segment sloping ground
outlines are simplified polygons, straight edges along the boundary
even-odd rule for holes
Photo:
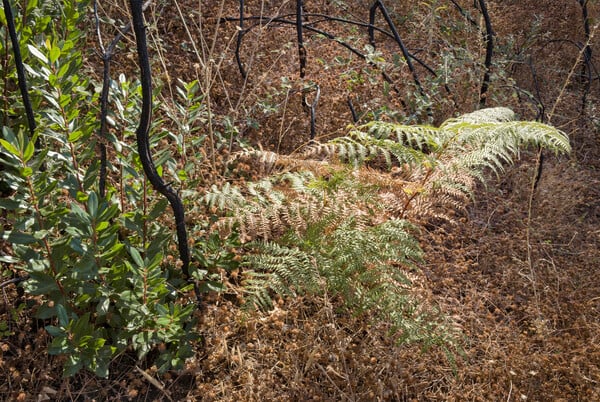
[[[152,367],[136,366],[135,357],[123,356],[113,363],[110,380],[100,380],[85,372],[70,379],[61,379],[61,358],[47,356],[48,337],[29,309],[37,302],[17,294],[12,287],[4,288],[0,309],[0,320],[9,324],[0,330],[0,400],[193,400],[212,401],[309,400],[472,401],[509,400],[547,401],[600,400],[600,280],[600,194],[597,168],[597,137],[590,122],[577,119],[578,87],[571,93],[566,93],[556,118],[571,132],[575,153],[572,160],[548,159],[530,205],[533,156],[526,155],[521,163],[477,193],[474,203],[455,225],[429,226],[420,241],[427,257],[415,282],[424,299],[440,308],[462,332],[464,356],[452,360],[436,345],[423,352],[419,345],[397,347],[387,334],[385,326],[372,326],[365,320],[338,313],[335,298],[283,300],[268,314],[241,312],[234,297],[214,296],[201,316],[200,329],[205,338],[198,342],[198,355],[183,372],[158,375]],[[519,24],[535,5],[520,2],[491,2],[491,10],[502,23],[497,29],[499,36],[524,29]],[[558,20],[561,24],[544,28],[568,35],[577,12],[576,5],[565,10],[557,6],[546,9],[546,25]],[[571,68],[567,65],[538,72],[544,98],[550,105],[564,79],[557,81],[555,75]],[[265,132],[249,132],[253,138],[277,143],[281,115],[264,117]],[[539,70],[546,60],[556,61],[557,56],[542,48],[535,51]],[[345,102],[342,97],[323,109],[321,116],[335,115]],[[306,119],[301,120],[298,134],[290,143],[290,148],[306,134]],[[174,27],[163,40],[176,42],[183,32]],[[170,55],[173,62],[191,59],[184,53]],[[525,67],[518,66],[514,76],[523,81]],[[349,122],[349,111],[344,108],[342,121]],[[236,72],[234,64],[226,66],[232,77]],[[518,82],[532,91],[533,82]],[[273,68],[273,75],[277,81],[282,71]],[[300,107],[287,115],[301,115]],[[565,46],[565,54],[577,51]],[[558,61],[569,64],[567,56]],[[180,62],[181,69],[191,63]]]
[[[196,384],[213,400],[259,400],[263,398],[279,400],[535,400],[597,400],[600,396],[600,347],[598,343],[600,288],[596,279],[600,268],[598,248],[598,204],[595,186],[597,179],[571,167],[565,161],[549,166],[535,194],[530,230],[531,264],[527,259],[527,214],[531,171],[526,164],[515,168],[495,187],[479,195],[479,200],[460,225],[432,230],[422,241],[429,259],[422,270],[427,279],[418,283],[430,299],[438,303],[463,330],[465,358],[458,358],[454,368],[440,349],[433,348],[424,353],[415,347],[395,347],[385,335],[385,328],[370,327],[349,317],[337,316],[325,299],[311,308],[293,301],[284,303],[268,316],[232,326],[230,321],[207,340],[217,353],[208,353]],[[213,324],[217,327],[223,313],[216,306]]]
[[[439,256],[441,262],[430,264],[432,286],[461,321],[470,345],[467,349],[468,359],[459,371],[457,387],[450,393],[459,399],[461,395],[474,400],[511,400],[598,400],[599,363],[598,326],[598,298],[600,290],[596,278],[600,269],[598,247],[598,206],[596,185],[598,180],[570,167],[565,162],[548,168],[535,195],[528,243],[527,234],[528,182],[531,176],[524,167],[517,169],[476,207],[472,209],[469,221],[452,247],[437,246],[431,255]]]
[[[600,290],[597,280],[600,268],[598,220],[600,211],[595,178],[563,161],[549,164],[535,194],[530,227],[531,265],[527,259],[527,210],[531,169],[527,163],[514,168],[499,182],[479,194],[477,202],[458,225],[431,228],[421,242],[428,256],[417,284],[429,301],[439,304],[464,333],[464,357],[458,357],[453,365],[440,348],[396,347],[383,326],[374,326],[335,311],[335,300],[287,300],[267,314],[243,313],[229,300],[218,297],[209,302],[199,329],[205,334],[204,346],[185,372],[159,376],[150,368],[148,377],[134,368],[134,358],[123,357],[115,363],[111,380],[99,380],[84,372],[69,380],[60,380],[60,359],[44,355],[47,337],[26,312],[10,323],[15,334],[2,341],[2,392],[6,399],[43,400],[45,395],[52,399],[127,398],[138,400],[238,400],[534,400],[598,400],[600,396],[600,345],[598,341]],[[11,294],[6,294],[4,318],[12,312]]]

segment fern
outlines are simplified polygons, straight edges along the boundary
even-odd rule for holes
[[[402,271],[421,259],[422,253],[415,239],[408,231],[411,226],[406,221],[390,220],[376,226],[361,228],[356,219],[351,218],[346,220],[333,231],[330,236],[321,236],[320,241],[316,241],[320,273],[327,279],[328,291],[332,294],[341,295],[345,305],[354,311],[386,310],[386,301],[392,294],[403,296],[398,299],[403,300],[407,295],[405,285],[409,285],[409,281]],[[402,309],[402,305],[396,305],[393,309]]]
[[[246,257],[244,264],[246,268],[244,275],[244,284],[247,297],[246,303],[264,309],[272,308],[271,292],[283,296],[294,295],[298,291],[313,291],[317,288],[318,278],[316,267],[314,262],[310,255],[296,247],[290,247],[270,242],[256,242],[249,245],[252,250]]]
[[[399,164],[407,163],[412,164],[418,163],[427,156],[419,150],[396,141],[385,138],[378,138],[361,131],[353,130],[348,136],[336,138],[325,144],[314,144],[305,152],[304,157],[314,157],[318,155],[325,155],[329,157],[335,155],[345,162],[349,163],[355,167],[359,166],[378,157],[382,157],[390,168],[394,163]]]
[[[235,227],[240,231],[242,239],[246,241],[258,239],[267,240],[279,237],[290,229],[300,232],[305,231],[310,221],[314,221],[325,215],[342,217],[351,216],[366,215],[364,204],[373,202],[373,191],[364,191],[364,186],[357,182],[347,169],[331,170],[327,178],[317,177],[310,172],[288,172],[267,177],[257,183],[249,182],[242,188],[234,187],[228,184],[224,185],[221,190],[214,185],[202,200],[209,206],[220,207],[226,216],[217,225],[221,230],[230,231]]]
[[[518,157],[521,149],[530,146],[537,146],[559,154],[569,153],[571,149],[567,135],[556,128],[537,122],[515,121],[515,115],[510,109],[498,107],[485,109],[447,120],[440,127],[424,126],[411,126],[382,122],[372,122],[352,130],[347,136],[335,139],[326,144],[312,147],[322,153],[327,151],[327,158],[338,157],[354,166],[361,166],[377,155],[383,156],[389,168],[394,164],[404,170],[404,177],[413,183],[403,183],[402,191],[386,194],[385,200],[390,210],[402,217],[444,217],[444,210],[449,207],[460,208],[471,195],[472,188],[476,180],[484,181],[484,172],[488,169],[499,174]]]
[[[249,245],[252,249],[245,262],[245,289],[248,303],[263,308],[272,307],[272,295],[325,294],[334,295],[347,310],[355,314],[369,313],[379,321],[390,322],[393,330],[401,334],[400,339],[407,341],[419,340],[442,335],[437,333],[439,328],[423,331],[424,326],[417,323],[424,319],[423,312],[418,309],[416,299],[410,291],[410,281],[405,271],[415,267],[415,262],[422,260],[422,252],[415,237],[410,233],[416,229],[406,221],[393,219],[374,226],[365,226],[355,217],[341,219],[337,216],[329,215],[310,223],[306,231],[300,234],[293,230],[275,242],[257,242]]]
[[[219,188],[215,185],[212,186],[210,191],[208,191],[202,199],[209,207],[216,207],[222,210],[246,204],[246,199],[241,193],[238,187],[232,187],[230,183],[225,183],[224,187]]]
[[[227,183],[220,188],[213,186],[203,199],[205,204],[219,209],[223,215],[216,227],[239,231],[245,245],[243,281],[247,304],[263,309],[271,308],[273,295],[333,295],[340,305],[354,314],[365,314],[377,320],[389,323],[401,342],[420,341],[424,346],[436,344],[446,348],[453,343],[452,332],[435,309],[423,307],[411,289],[411,271],[423,256],[415,236],[415,228],[407,220],[453,219],[455,212],[465,208],[477,181],[484,181],[487,170],[499,173],[519,156],[520,150],[528,146],[539,146],[559,154],[570,152],[568,137],[558,129],[539,123],[515,121],[515,114],[507,108],[490,108],[449,119],[438,127],[375,122],[351,129],[347,135],[322,144],[313,143],[300,154],[283,156],[260,150],[248,150],[233,156],[249,163],[263,179],[237,187]]]

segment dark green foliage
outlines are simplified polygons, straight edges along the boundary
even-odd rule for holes
[[[12,245],[16,267],[30,276],[22,285],[28,294],[39,296],[41,303],[35,314],[47,323],[46,329],[53,339],[48,353],[65,355],[64,375],[72,375],[84,368],[106,378],[111,360],[131,347],[141,360],[156,346],[161,345],[161,354],[154,362],[161,371],[182,366],[185,359],[193,354],[192,343],[197,336],[192,330],[195,305],[181,299],[191,286],[184,282],[174,264],[167,263],[167,251],[174,240],[169,226],[158,222],[167,203],[157,199],[143,178],[135,150],[127,144],[127,134],[120,139],[110,136],[107,141],[115,148],[116,159],[110,169],[122,173],[116,186],[111,184],[106,198],[98,197],[98,169],[96,146],[98,95],[82,71],[83,36],[77,25],[83,23],[79,8],[73,8],[75,3],[46,2],[54,19],[32,10],[28,27],[21,27],[22,40],[28,51],[26,59],[34,103],[38,105],[37,128],[34,138],[28,138],[19,119],[2,128],[1,180],[10,185],[12,196],[0,200],[10,226],[0,232],[1,238]],[[118,118],[112,122],[128,133],[136,122],[135,103],[139,96],[138,87],[122,78],[112,89]],[[1,112],[12,113],[21,109],[18,94],[13,93],[10,109]],[[39,135],[46,147],[36,150],[34,144]],[[169,166],[168,155],[163,157],[164,164]],[[86,7],[84,1],[76,7]]]

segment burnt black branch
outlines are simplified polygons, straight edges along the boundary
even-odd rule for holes
[[[266,21],[267,24],[291,24],[294,22],[286,19],[294,16],[296,14],[286,14],[277,16],[250,16],[244,17],[244,20],[259,20],[259,23],[255,24],[243,29],[238,32],[238,41],[235,52],[239,70],[244,80],[247,74],[243,67],[239,54],[241,47],[243,36],[252,29],[259,26],[265,26],[262,24]],[[316,25],[323,22],[337,22],[367,28],[380,33],[394,40],[394,35],[390,32],[377,26],[364,22],[346,19],[319,13],[303,13],[304,18],[314,17],[319,19],[312,22],[303,24],[304,29],[315,32],[312,28]],[[425,69],[434,77],[438,76],[434,69],[408,50],[408,56]],[[220,20],[226,22],[239,21],[239,18],[224,17]],[[450,89],[445,83],[445,90],[450,93]],[[358,55],[360,55],[352,49],[348,49]],[[330,39],[332,37],[325,35]],[[337,40],[338,44],[341,41]]]
[[[392,33],[396,42],[399,46],[404,59],[412,75],[415,84],[421,96],[425,98],[429,98],[425,92],[419,78],[416,70],[411,60],[412,58],[400,36],[393,21],[388,12],[387,9],[381,0],[376,0],[371,7],[370,10],[369,25],[374,26],[377,9],[379,9]],[[371,45],[375,48],[374,30],[369,27],[369,38]],[[428,106],[427,111],[428,115],[431,115],[431,108]]]
[[[239,0],[239,28],[238,32],[235,52],[235,56],[238,67],[241,74],[244,79],[248,78],[247,77],[247,73],[245,69],[241,60],[240,54],[240,50],[244,34],[247,32],[244,29],[244,0]]]
[[[545,123],[546,121],[545,106],[542,99],[539,81],[537,73],[535,66],[531,57],[529,57],[528,64],[532,75],[533,85],[534,83],[535,99],[538,109],[538,113],[535,120]]]
[[[102,52],[101,56],[103,63],[103,83],[100,101],[100,131],[99,136],[100,150],[99,189],[100,197],[104,197],[106,193],[107,167],[107,147],[106,149],[107,135],[108,99],[109,95],[110,79],[110,65],[115,52],[116,47],[122,38],[133,28],[130,22],[122,28],[112,40],[106,49],[103,43],[100,26],[100,21],[98,16],[97,1],[95,0],[93,4],[95,23],[100,48]],[[150,4],[150,0],[147,0],[142,7],[143,12]]]
[[[583,48],[583,53],[584,63],[582,67],[582,76],[585,82],[584,91],[582,96],[581,113],[583,115],[586,109],[587,97],[591,89],[592,79],[592,68],[591,64],[592,56],[592,49],[590,43],[591,36],[590,21],[587,5],[588,1],[586,0],[578,0],[581,7],[583,23],[584,23],[584,32],[585,44]]]
[[[304,78],[306,71],[306,58],[307,54],[303,39],[303,0],[297,0],[296,7],[296,27],[297,35],[298,49],[300,68],[300,78]]]
[[[359,119],[358,115],[354,107],[352,100],[350,96],[348,96],[347,99],[347,103],[351,113],[352,117],[354,123],[357,123]]]
[[[390,76],[384,71],[378,68],[377,65],[368,60],[367,56],[352,46],[329,32],[318,29],[308,24],[304,24],[302,29],[321,35],[326,38],[335,42],[348,50],[352,53],[366,62],[370,65],[380,70],[385,81],[389,83],[394,92],[401,94],[400,90],[395,85]],[[269,22],[288,25],[296,25],[295,21],[290,20],[280,17],[246,17],[249,19],[259,20],[260,22],[245,29],[246,33],[247,32],[255,27],[261,26],[262,21],[265,20]],[[230,21],[230,19],[225,19],[226,21]],[[402,100],[403,107],[405,106]]]
[[[580,42],[569,39],[552,39],[545,42],[543,46],[551,44],[560,43],[564,43],[572,45],[578,48],[580,51],[585,53],[585,45]],[[596,81],[596,80],[600,81],[600,72],[596,66],[591,58],[587,60],[586,60],[584,56],[584,62],[589,65],[590,73],[592,73],[592,77],[591,81]],[[591,53],[590,56],[591,57]]]
[[[478,23],[473,19],[469,13],[465,10],[454,0],[450,0],[455,7],[463,17],[465,17],[470,24],[476,27],[478,27]]]
[[[314,140],[316,133],[316,110],[317,106],[320,96],[320,87],[316,83],[314,87],[303,90],[302,94],[303,106],[309,110],[310,114],[310,139]],[[307,97],[307,93],[315,91],[315,97],[311,103],[308,102]]]
[[[487,96],[491,75],[491,67],[494,48],[493,39],[494,34],[489,13],[488,12],[486,4],[484,0],[479,0],[479,5],[485,24],[484,40],[486,44],[486,54],[484,64],[485,71],[480,91],[479,107],[485,107]]]
[[[31,137],[34,135],[36,127],[35,119],[29,95],[25,73],[25,70],[20,49],[20,45],[18,40],[14,18],[9,0],[3,0],[4,11],[14,56],[19,88],[20,90],[27,119],[28,127]],[[39,137],[36,141],[36,148],[40,148],[41,145]]]
[[[139,126],[136,131],[137,144],[139,156],[145,173],[152,186],[168,200],[172,208],[175,217],[180,257],[183,264],[182,270],[187,279],[190,279],[189,267],[190,261],[190,254],[188,245],[183,204],[176,191],[170,186],[165,183],[158,173],[152,158],[148,135],[150,129],[152,114],[152,81],[143,15],[142,0],[130,0],[133,28],[135,34],[139,64],[141,72],[142,100],[142,106]]]

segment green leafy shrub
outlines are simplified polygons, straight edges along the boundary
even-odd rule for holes
[[[98,94],[89,90],[94,87],[82,70],[84,38],[77,26],[82,23],[81,4],[51,2],[56,19],[49,22],[46,16],[34,14],[35,20],[29,27],[42,26],[43,30],[26,35],[29,84],[37,111],[37,129],[34,138],[28,138],[20,121],[2,128],[1,180],[9,185],[12,196],[0,200],[10,226],[0,232],[1,238],[11,244],[16,261],[14,267],[27,273],[28,279],[22,285],[28,294],[40,297],[35,316],[47,323],[46,330],[53,337],[48,353],[65,355],[64,375],[73,375],[84,367],[103,377],[108,376],[110,363],[118,355],[133,350],[141,360],[154,348],[159,347],[161,352],[153,362],[161,371],[182,366],[186,358],[192,355],[192,343],[195,338],[193,314],[196,305],[185,300],[190,287],[182,278],[177,265],[168,258],[173,235],[168,225],[160,221],[167,202],[158,199],[142,175],[136,150],[129,145],[137,117],[136,110],[140,87],[122,77],[112,84],[112,99],[117,108],[110,121],[124,133],[120,139],[111,134],[105,141],[114,148],[114,158],[108,170],[119,178],[109,182],[107,197],[98,196],[99,166],[96,147],[98,143]],[[163,152],[158,157],[160,166],[174,167],[170,154]],[[11,93],[12,108],[19,111],[21,102],[17,94]],[[43,149],[34,149],[38,135],[44,145]],[[155,144],[162,137],[156,136],[152,140]]]

